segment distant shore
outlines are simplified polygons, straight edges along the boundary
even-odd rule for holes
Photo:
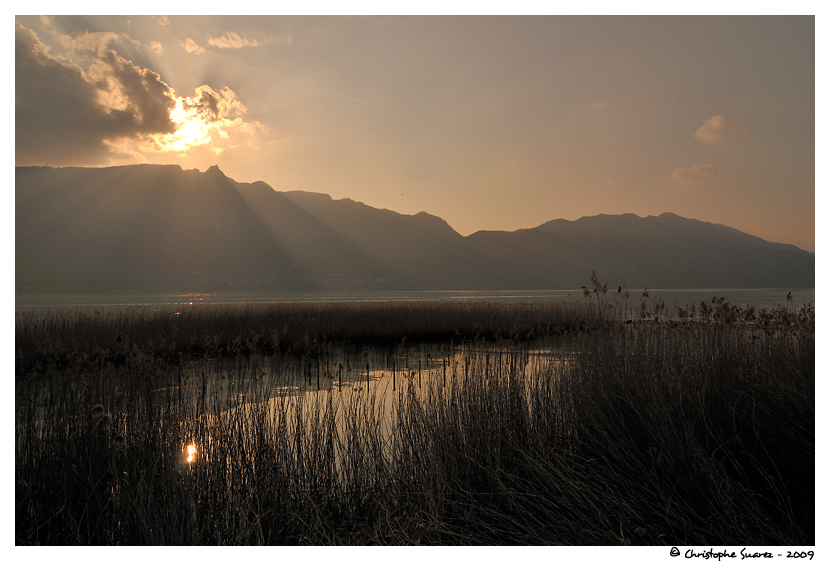
[[[515,302],[578,302],[584,300],[582,289],[552,290],[388,291],[359,291],[240,293],[219,292],[199,293],[142,293],[76,294],[22,293],[15,294],[15,305],[17,310],[45,307],[85,307],[190,305],[213,304],[246,304],[294,302],[425,301],[477,301],[506,303]],[[757,288],[713,288],[671,289],[649,288],[647,298],[652,303],[659,298],[669,307],[684,306],[723,297],[731,304],[743,307],[753,306],[757,308],[798,307],[815,302],[815,289]],[[630,301],[638,301],[643,298],[643,289],[619,287],[623,291],[628,290]]]

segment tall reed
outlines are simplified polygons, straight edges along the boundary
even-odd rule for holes
[[[297,302],[291,303],[97,309],[49,309],[16,313],[15,353],[17,373],[89,366],[124,365],[140,357],[176,364],[191,358],[283,353],[300,354],[314,353],[330,344],[391,346],[405,341],[416,343],[473,340],[523,340],[596,328],[600,323],[596,307],[581,303],[504,304],[489,302],[388,302],[322,303]]]
[[[531,347],[516,340],[455,342],[442,347],[398,345],[378,359],[355,347],[343,347],[343,362],[355,367],[341,388],[333,385],[340,367],[328,366],[330,389],[317,391],[306,374],[330,359],[331,346],[318,343],[316,357],[279,355],[220,364],[213,358],[175,366],[137,353],[122,364],[100,363],[98,368],[35,371],[16,380],[16,544],[530,544],[545,545],[812,544],[815,538],[815,340],[809,317],[803,322],[771,325],[704,322],[627,324],[618,322]],[[391,379],[374,380],[368,391],[362,365],[394,362],[402,367],[393,393]],[[190,464],[184,448],[192,442],[199,450]],[[424,366],[421,385],[414,369],[420,358]]]

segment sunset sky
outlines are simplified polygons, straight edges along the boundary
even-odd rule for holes
[[[299,190],[319,192],[409,214],[425,211],[443,218],[459,232],[530,228],[555,218],[575,219],[585,215],[633,213],[643,216],[665,212],[731,226],[766,239],[815,250],[815,19],[811,17],[678,16],[668,17],[544,17],[54,16],[17,16],[15,26],[15,165],[102,166],[142,163],[174,164],[204,170],[214,164],[236,181],[265,181],[278,191]]]

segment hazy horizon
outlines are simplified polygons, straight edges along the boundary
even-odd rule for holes
[[[288,16],[16,16],[15,77],[15,164],[96,167],[137,163],[172,164],[203,171],[215,164],[229,177],[242,182],[264,181],[276,190],[317,192],[411,215],[422,211],[441,217],[463,236],[481,230],[529,229],[556,218],[570,220],[601,214],[659,215],[665,212],[728,226],[768,240],[815,251],[815,18],[811,16],[638,16],[350,17]]]

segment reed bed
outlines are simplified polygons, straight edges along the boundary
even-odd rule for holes
[[[101,309],[49,309],[16,313],[16,366],[18,374],[34,371],[115,364],[119,366],[141,358],[176,364],[192,358],[262,354],[289,354],[300,355],[319,352],[330,344],[388,346],[405,342],[420,343],[482,339],[495,340],[523,340],[596,328],[601,324],[597,307],[582,303],[503,304],[488,302],[394,302],[318,303],[299,302],[271,304],[140,307]]]
[[[40,369],[19,374],[16,383],[16,544],[547,545],[694,545],[698,544],[809,545],[815,541],[815,340],[811,313],[804,311],[765,324],[728,321],[604,322],[551,338],[544,322],[531,328],[548,336],[529,347],[526,338],[462,338],[454,331],[441,346],[402,344],[397,331],[380,359],[340,341],[299,357],[282,352],[236,360],[235,367],[219,368],[214,356],[172,365],[141,352],[125,363],[98,362],[95,369],[40,361]],[[321,391],[282,391],[320,365],[334,344],[342,353],[334,360],[356,366],[351,378]],[[367,363],[396,363],[396,378],[363,383],[358,371]],[[247,383],[245,393],[210,391],[224,376]],[[217,375],[186,381],[191,372],[211,370]],[[86,337],[100,328],[76,319]],[[193,318],[205,323],[215,311],[206,310]],[[195,460],[187,462],[187,445],[196,444]],[[331,366],[328,376],[336,380],[340,370]]]

